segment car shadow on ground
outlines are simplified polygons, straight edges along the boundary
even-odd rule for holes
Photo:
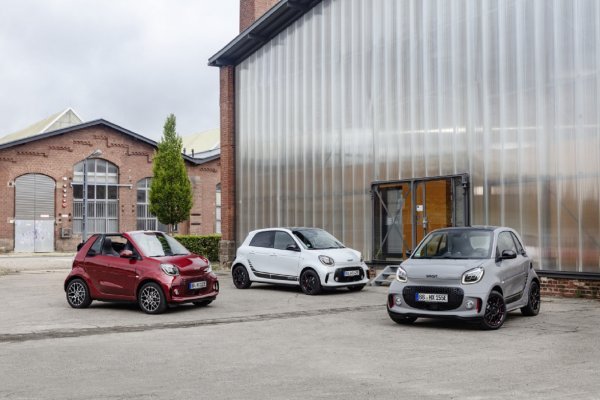
[[[304,295],[304,294],[299,286],[278,285],[274,284],[253,282],[251,287],[243,290],[253,291],[254,290],[261,290],[266,292],[270,291],[287,292]],[[353,293],[346,288],[339,288],[335,289],[329,288],[324,288],[317,296],[326,296]]]

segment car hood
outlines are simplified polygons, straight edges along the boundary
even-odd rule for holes
[[[341,248],[337,249],[321,249],[307,250],[316,255],[325,255],[330,257],[334,259],[336,265],[340,266],[348,264],[349,265],[357,265],[360,261],[361,256],[360,252],[350,248]]]
[[[176,265],[180,272],[180,275],[185,276],[191,276],[205,273],[208,268],[209,264],[205,259],[195,254],[189,254],[191,255],[177,256],[170,256],[153,258],[163,264],[166,263]]]
[[[409,279],[434,279],[451,280],[460,279],[464,272],[484,264],[486,260],[482,259],[408,259],[400,265],[407,273]]]

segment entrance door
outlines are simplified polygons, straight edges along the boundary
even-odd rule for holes
[[[374,204],[373,226],[374,240],[374,260],[386,260],[401,259],[406,252],[415,248],[428,232],[440,228],[454,226],[464,226],[468,224],[468,175],[463,175],[451,176],[387,182],[379,182],[372,184],[372,189]]]
[[[54,218],[55,208],[54,204],[55,192],[55,181],[50,177],[39,174],[27,174],[16,179],[15,184],[15,252],[54,252]]]

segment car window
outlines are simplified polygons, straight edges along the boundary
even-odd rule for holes
[[[524,254],[525,252],[523,247],[520,241],[516,236],[515,234],[511,232],[511,235],[513,239],[516,246],[517,252],[519,254]]]
[[[416,259],[423,258],[455,258],[459,259],[468,258],[476,259],[487,258],[491,256],[492,240],[492,232],[487,230],[477,229],[468,230],[466,229],[459,229],[455,230],[445,230],[433,232],[427,236],[415,251],[412,257]]]
[[[100,254],[101,252],[102,246],[101,248],[102,244],[101,236],[96,236],[93,244],[88,252],[87,256],[88,255],[90,255],[90,253],[92,250],[96,253],[94,254]]]
[[[321,229],[301,229],[293,231],[293,233],[307,249],[313,250],[326,249],[331,249],[344,248],[345,246],[338,240],[333,236],[327,232]]]
[[[274,243],[274,247],[275,249],[286,250],[289,245],[296,245],[295,241],[293,239],[288,233],[280,231],[276,231],[275,234]]]
[[[502,255],[503,251],[507,250],[511,250],[515,252],[517,252],[516,248],[515,243],[512,237],[511,232],[505,231],[506,232],[501,232],[498,237],[497,254],[498,256]]]
[[[161,257],[168,256],[187,255],[191,253],[180,243],[175,239],[169,236],[159,232],[142,232],[133,234],[133,238],[136,243],[141,249],[146,256],[151,257]]]
[[[273,248],[274,244],[275,231],[263,231],[265,232],[260,232],[255,235],[251,241],[249,245],[255,247],[260,247]]]

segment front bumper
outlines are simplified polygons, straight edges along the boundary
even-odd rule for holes
[[[343,267],[331,268],[326,274],[321,283],[326,287],[346,287],[350,286],[363,285],[369,283],[369,272],[367,266],[345,266]]]
[[[215,299],[219,292],[219,282],[217,277],[215,274],[211,273],[206,276],[201,278],[183,277],[180,276],[176,277],[166,289],[168,303],[184,303],[197,301],[207,299]],[[206,281],[206,285],[204,288],[194,289],[189,288],[191,282]]]

